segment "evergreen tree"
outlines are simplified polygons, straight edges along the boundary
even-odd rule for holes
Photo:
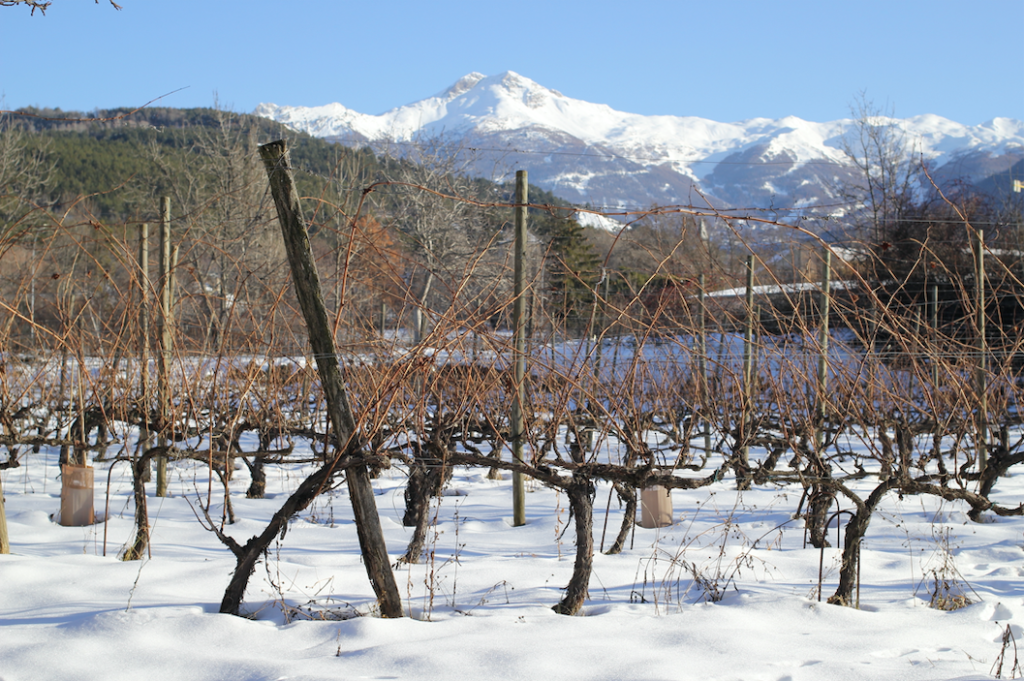
[[[595,299],[595,288],[600,278],[602,261],[582,226],[573,219],[560,219],[549,215],[548,219],[538,219],[537,233],[547,240],[547,267],[551,305],[554,314],[565,326],[567,331],[573,334],[585,332]]]

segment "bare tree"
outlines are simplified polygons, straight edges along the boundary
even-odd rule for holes
[[[0,6],[10,7],[22,5],[31,8],[30,14],[34,15],[35,10],[39,10],[44,16],[46,11],[52,5],[52,1],[48,0],[0,0]],[[123,8],[112,0],[109,0],[110,4],[117,10],[121,10]],[[95,4],[99,4],[99,0],[95,0]]]
[[[233,319],[237,324],[260,325],[273,306],[264,304],[271,273],[283,274],[281,263],[283,252],[272,226],[272,214],[257,153],[257,132],[255,122],[249,118],[232,114],[215,107],[212,124],[198,129],[195,142],[181,165],[180,156],[171,157],[155,142],[150,148],[150,156],[165,177],[165,185],[157,191],[170,194],[178,216],[174,221],[175,241],[181,241],[181,264],[191,280],[180,279],[181,284],[190,288],[193,307],[181,313],[193,316],[202,332],[203,345],[219,348],[228,338]],[[156,206],[156,191],[144,199],[146,205]]]
[[[47,157],[46,146],[29,146],[27,134],[22,128],[14,125],[10,117],[3,115],[0,119],[0,216],[6,214],[10,217],[11,212],[41,197],[53,177],[54,163]]]
[[[37,254],[39,241],[42,236],[40,224],[47,220],[38,209],[53,178],[54,162],[48,157],[46,144],[30,145],[27,133],[12,123],[10,117],[0,117],[0,256],[6,255],[22,265],[7,274],[27,269],[34,275],[29,278],[26,303],[30,337],[35,335],[36,288],[34,274],[38,265]],[[5,330],[9,330],[14,320],[12,315],[5,323]],[[0,281],[4,289],[15,281],[6,282],[4,276]]]
[[[834,188],[841,197],[851,203],[855,214],[860,216],[861,236],[870,238],[877,244],[883,243],[887,232],[913,201],[913,194],[921,175],[922,165],[915,152],[912,142],[908,140],[899,120],[895,118],[892,110],[883,110],[870,101],[862,93],[850,107],[854,122],[853,128],[842,140],[842,150],[856,170],[853,174],[839,181]]]
[[[418,343],[429,330],[431,314],[435,317],[451,307],[455,300],[454,291],[462,291],[472,297],[463,285],[469,271],[477,281],[494,274],[481,257],[498,235],[488,228],[489,222],[468,202],[450,197],[470,197],[473,192],[473,185],[467,174],[469,165],[461,149],[455,149],[443,138],[420,141],[406,157],[416,162],[399,164],[391,179],[400,186],[393,222],[405,246],[414,256],[405,274],[408,295],[412,298],[414,339]]]

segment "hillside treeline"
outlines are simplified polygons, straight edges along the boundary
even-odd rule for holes
[[[13,337],[31,343],[40,323],[56,334],[74,318],[97,331],[123,316],[130,291],[153,293],[163,284],[156,269],[160,197],[170,197],[178,331],[206,349],[237,333],[235,344],[279,319],[288,297],[283,256],[257,145],[285,137],[333,306],[348,317],[338,328],[399,329],[419,341],[443,320],[495,330],[508,327],[512,185],[507,180],[515,169],[495,167],[495,181],[468,176],[473,152],[442,139],[421,140],[398,151],[345,148],[257,117],[211,109],[150,108],[139,111],[120,109],[83,114],[52,109],[27,109],[0,120],[0,213],[5,297],[21,306],[8,324]],[[951,335],[969,337],[966,308],[956,291],[972,289],[977,281],[972,244],[981,229],[990,255],[988,307],[994,321],[986,332],[996,337],[1014,330],[1022,318],[1016,295],[1021,248],[1021,202],[1001,175],[975,187],[955,183],[921,193],[925,168],[901,161],[885,130],[869,130],[886,154],[862,160],[862,180],[835,189],[853,207],[841,221],[791,226],[768,211],[700,215],[658,207],[624,216],[625,228],[614,232],[582,227],[564,201],[536,187],[530,187],[530,331],[535,336],[623,335],[640,323],[670,334],[693,322],[701,275],[706,292],[744,287],[747,256],[752,254],[755,286],[819,282],[824,244],[835,250],[835,278],[848,279],[849,312],[832,323],[861,328],[870,325],[872,299],[936,318]],[[758,317],[767,332],[785,332],[787,314],[808,313],[815,303],[762,292]],[[138,241],[142,224],[150,225],[150,270],[146,284],[139,268]],[[714,321],[740,329],[744,302],[736,294],[733,318]],[[879,342],[891,342],[882,328]]]
[[[473,316],[494,327],[508,322],[502,315],[509,289],[508,244],[511,209],[490,207],[512,202],[512,185],[467,176],[458,150],[439,139],[419,143],[414,161],[331,144],[264,119],[215,110],[154,108],[141,111],[111,110],[86,115],[58,110],[27,110],[0,120],[3,258],[15,266],[3,268],[3,288],[22,307],[9,323],[15,338],[33,339],[39,324],[56,333],[74,318],[98,330],[123,316],[128,292],[163,286],[156,269],[160,196],[171,199],[171,238],[178,258],[173,267],[179,310],[177,331],[207,348],[231,328],[241,329],[242,337],[273,320],[260,310],[276,310],[287,297],[283,253],[257,146],[274,139],[287,138],[298,185],[309,213],[311,232],[335,307],[344,308],[356,324],[407,328],[417,338],[430,331],[440,315]],[[572,314],[600,270],[594,245],[563,200],[532,187],[530,201],[543,206],[531,210],[533,274]],[[148,284],[139,269],[138,241],[143,223],[151,230]]]

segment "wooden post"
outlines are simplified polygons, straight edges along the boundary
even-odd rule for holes
[[[978,229],[976,245],[976,293],[978,344],[978,358],[976,376],[976,389],[978,397],[977,436],[978,464],[979,473],[983,473],[987,463],[987,439],[988,435],[987,412],[987,353],[985,295],[984,231]]]
[[[35,353],[37,348],[36,339],[36,324],[35,320],[36,300],[36,272],[34,268],[30,277],[29,308],[29,314],[30,322],[29,329],[32,346],[32,352]],[[32,239],[31,262],[34,264],[38,262],[36,255],[38,236],[34,230]]]
[[[359,446],[356,437],[356,423],[347,395],[322,292],[319,277],[299,199],[295,188],[285,141],[275,141],[258,148],[267,172],[277,210],[298,300],[306,322],[310,344],[325,395],[332,429],[339,445],[338,458]],[[401,598],[394,579],[374,498],[372,483],[366,465],[348,467],[346,478],[354,513],[356,527],[365,566],[383,617],[402,617]]]
[[[160,198],[160,247],[159,258],[160,280],[160,332],[159,336],[160,352],[158,358],[158,404],[161,426],[158,441],[159,448],[167,447],[170,440],[170,432],[171,408],[169,373],[173,355],[172,305],[173,297],[173,283],[171,278],[172,260],[170,217],[170,198],[165,196]],[[162,454],[157,457],[157,470],[156,497],[163,497],[167,496],[167,454]]]
[[[704,412],[702,422],[705,456],[709,455],[711,450],[711,424],[709,415],[710,407],[710,394],[708,381],[706,323],[706,288],[705,275],[700,273],[698,299],[699,304],[698,315],[698,334],[699,354],[698,359],[701,384],[702,409]]]
[[[143,411],[140,428],[138,446],[135,452],[147,450],[150,437],[148,424],[150,423],[151,393],[149,364],[150,358],[150,312],[149,308],[151,283],[149,277],[149,223],[142,223],[139,228],[139,249],[138,256],[139,278],[139,341],[138,345],[140,370],[140,401]],[[151,474],[148,461],[142,473],[144,482],[149,482]]]
[[[937,392],[939,379],[938,356],[938,289],[938,285],[931,285],[931,324],[932,328],[931,333],[932,342],[931,359],[931,370],[932,390]]]
[[[753,334],[755,310],[753,303],[753,287],[754,255],[748,255],[746,259],[746,279],[745,302],[746,315],[744,335],[743,366],[743,380],[744,402],[741,416],[743,423],[742,431],[744,443],[738,452],[739,464],[736,471],[737,481],[737,489],[749,489],[750,484],[749,475],[749,446],[745,443],[750,439],[748,429],[752,426],[751,409],[752,405],[754,376],[753,365]]]
[[[604,339],[608,329],[607,301],[609,296],[609,290],[610,274],[607,268],[602,267],[602,276],[600,282],[602,289],[600,304],[600,333],[596,334],[596,341],[594,367],[595,381],[600,382],[603,349]],[[595,299],[595,307],[599,301]]]
[[[6,518],[3,494],[3,490],[2,479],[0,479],[0,554],[10,554],[10,547],[8,529]]]
[[[826,394],[828,371],[829,328],[830,300],[831,252],[826,248],[823,254],[821,294],[819,306],[820,323],[819,334],[819,356],[817,376],[817,393],[814,438],[816,452],[820,455],[824,440],[823,430],[826,413]]]
[[[140,307],[139,312],[140,333],[139,340],[139,359],[141,367],[140,389],[142,394],[142,401],[148,413],[149,381],[149,291],[150,284],[149,275],[149,223],[142,223],[139,229],[139,243],[138,264],[140,273],[139,278],[140,295],[139,300]]]
[[[85,309],[89,302],[85,301],[83,304],[74,324],[77,337],[76,351],[77,378],[75,385],[76,414],[77,432],[73,434],[74,447],[72,463],[79,466],[87,466],[87,445],[85,427],[85,395],[86,369],[84,360],[86,353],[84,335],[82,327]]]
[[[525,388],[524,384],[526,360],[525,353],[526,294],[525,277],[525,267],[527,232],[527,212],[528,192],[527,171],[519,170],[516,174],[514,257],[513,346],[514,374],[514,391],[511,413],[511,431],[513,459],[518,462],[523,462],[523,445]],[[523,474],[518,471],[513,471],[513,526],[525,526],[525,496]]]
[[[69,311],[73,311],[75,300],[74,294],[71,292],[67,305],[67,310],[59,306],[59,310],[61,318],[61,347],[60,370],[58,389],[59,408],[56,417],[56,433],[62,433],[65,415],[65,398],[67,394],[68,366],[68,358],[70,335],[70,327],[68,323],[71,318]],[[62,445],[59,461],[61,464],[68,463],[68,445]],[[70,409],[70,400],[66,404]],[[68,439],[71,435],[69,430]],[[58,293],[61,287],[58,286]]]

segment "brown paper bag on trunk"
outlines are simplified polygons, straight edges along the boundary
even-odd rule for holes
[[[80,466],[65,464],[62,468],[62,482],[60,516],[60,524],[64,526],[84,526],[93,524],[95,520],[94,511],[94,468],[87,466]]]
[[[641,495],[641,517],[640,526],[644,528],[656,528],[665,527],[673,524],[673,512],[670,489],[660,486],[653,486],[642,490]]]

